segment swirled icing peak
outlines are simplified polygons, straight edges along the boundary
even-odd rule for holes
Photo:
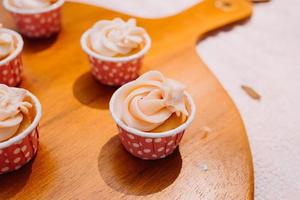
[[[57,1],[58,0],[11,0],[12,7],[13,6],[17,8],[24,9],[35,9],[44,8],[49,6]]]
[[[130,19],[126,22],[119,18],[116,18],[110,21],[108,20],[102,20],[96,23],[92,28],[89,36],[91,49],[95,52],[101,55],[108,56],[113,57],[111,56],[123,55],[123,56],[140,47],[145,44],[145,37],[146,31],[142,28],[136,26],[136,19]]]
[[[4,59],[12,53],[15,49],[15,42],[14,37],[10,34],[6,32],[1,32],[2,25],[0,23],[0,60]]]
[[[7,139],[13,135],[15,134],[23,119],[23,115],[27,115],[29,114],[29,110],[32,106],[31,102],[24,101],[27,96],[27,91],[23,89],[9,87],[3,84],[0,84],[0,142]]]
[[[120,91],[116,99],[115,105],[116,107],[115,111],[119,118],[128,126],[143,131],[150,131],[165,123],[174,113],[178,117],[182,118],[183,123],[189,115],[186,96],[184,92],[185,86],[178,82],[164,77],[159,71],[149,71],[136,80],[131,82],[120,88]]]

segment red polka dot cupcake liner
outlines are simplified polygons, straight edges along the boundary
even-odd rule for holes
[[[184,130],[174,135],[166,137],[152,138],[154,137],[145,137],[141,136],[128,132],[120,127],[118,127],[119,129],[119,137],[125,149],[133,155],[142,159],[147,160],[154,160],[164,158],[169,155],[172,154],[179,144],[184,134]]]
[[[109,57],[100,55],[96,53],[89,48],[87,44],[87,39],[91,30],[88,30],[82,35],[81,40],[81,46],[84,51],[88,56],[89,61],[91,65],[91,71],[93,75],[97,80],[103,84],[114,86],[119,86],[136,79],[139,75],[139,71],[142,65],[142,61],[144,56],[149,50],[151,46],[151,39],[147,34],[146,39],[146,43],[143,49],[137,53],[133,55],[124,57]]]
[[[33,10],[28,10],[16,8],[9,4],[9,0],[3,0],[4,6],[12,15],[16,23],[17,28],[20,33],[27,37],[32,38],[47,38],[53,35],[58,33],[61,29],[61,9],[60,9],[64,2],[64,0],[58,0],[57,2],[46,8],[37,9]]]
[[[118,95],[118,92],[121,88],[113,94],[113,95],[110,101],[110,111],[115,122],[116,122],[119,132],[119,137],[122,143],[126,150],[134,156],[140,158],[144,160],[155,160],[163,158],[173,153],[178,146],[185,132],[185,131],[195,118],[196,109],[192,97],[187,93],[185,93],[187,97],[190,108],[190,115],[187,120],[183,124],[176,128],[168,131],[157,133],[145,132],[129,127],[115,114],[114,107],[115,103],[114,102]]]
[[[21,53],[23,48],[23,41],[21,36],[17,33],[11,30],[2,28],[0,31],[2,32],[6,32],[12,34],[16,40],[17,44],[17,46],[14,52],[6,58],[2,60],[0,60],[0,82],[1,84],[5,84],[9,86],[17,86],[21,82],[22,76],[22,70],[23,66]]]
[[[103,84],[115,86],[122,85],[130,81],[135,80],[138,76],[138,74],[142,64],[142,58],[138,58],[131,61],[125,62],[109,62],[101,60],[91,56],[89,56],[89,60],[91,64],[91,70],[94,77]]]
[[[16,142],[8,147],[1,149],[0,150],[0,174],[2,174],[10,172],[19,169],[33,158],[37,151],[38,145],[38,130],[36,127],[28,136],[21,140],[17,142]]]
[[[34,120],[30,126],[25,130],[21,133],[16,136],[11,138],[4,142],[0,142],[0,174],[3,174],[14,171],[19,169],[27,163],[34,157],[38,150],[39,138],[38,124],[40,120],[41,116],[41,106],[37,98],[30,93],[31,98],[32,98],[35,105],[37,112]]]

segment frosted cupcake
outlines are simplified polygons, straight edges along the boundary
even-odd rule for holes
[[[2,28],[2,26],[0,23],[0,84],[5,84],[11,86],[15,86],[19,84],[21,80],[22,63],[22,59],[21,54],[23,47],[23,42],[22,38],[19,34],[14,31],[8,29]]]
[[[9,87],[3,84],[0,84],[0,174],[15,170],[19,168],[29,161],[35,154],[37,150],[38,142],[38,132],[37,128],[41,115],[41,106],[37,98],[32,94],[25,89]]]
[[[61,18],[60,9],[64,2],[64,0],[3,0],[4,7],[10,12],[15,20],[19,32],[28,37],[33,38],[46,38],[58,33],[61,28]]]
[[[195,106],[192,98],[185,90],[184,85],[174,80],[166,78],[158,71],[151,71],[144,74],[136,80],[126,84],[118,89],[113,95],[110,102],[110,109],[113,118],[119,128],[119,135],[124,146],[131,154],[143,159],[156,159],[163,158],[173,152],[178,145],[183,135],[185,130],[190,124],[194,118],[195,114]]]
[[[81,38],[81,46],[88,56],[92,66],[92,73],[101,83],[109,85],[121,85],[137,78],[139,70],[142,64],[142,57],[149,51],[151,44],[151,40],[146,31],[142,28],[137,26],[135,19],[130,19],[126,22],[119,18],[116,18],[112,20],[102,20],[98,22],[91,28],[85,32]]]

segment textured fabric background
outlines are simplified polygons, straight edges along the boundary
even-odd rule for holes
[[[299,10],[300,0],[275,0],[268,3],[255,5],[253,17],[243,25],[236,26],[230,31],[223,31],[200,42],[197,49],[203,59],[221,82],[236,103],[246,125],[253,155],[255,172],[255,197],[259,200],[295,200],[300,198],[300,136],[299,131],[300,121],[300,14]],[[128,13],[133,15],[151,18],[155,17],[175,14],[201,1],[198,0],[113,0],[76,0],[80,1],[91,2],[100,6]],[[252,100],[241,88],[242,83],[248,85],[255,89],[262,97],[261,101]]]
[[[300,0],[291,0],[281,1],[275,0],[269,3],[256,5],[252,19],[245,24],[237,27],[230,31],[221,33],[202,42],[198,47],[199,53],[227,90],[237,105],[241,113],[247,129],[254,161],[255,179],[255,197],[259,200],[295,200],[300,199],[300,136],[299,132],[300,124],[300,16],[298,9],[300,5]],[[260,103],[251,99],[240,88],[241,83],[249,85],[262,95]]]

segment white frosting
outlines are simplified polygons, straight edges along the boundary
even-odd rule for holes
[[[165,78],[159,71],[149,71],[136,80],[129,83],[121,88],[115,103],[115,111],[119,118],[128,126],[143,131],[150,131],[156,128],[165,122],[174,112],[179,117],[181,116],[184,122],[188,116],[189,116],[186,99],[184,92],[185,87],[177,81]]]
[[[9,138],[15,134],[23,119],[23,114],[28,114],[29,110],[32,106],[32,104],[26,101],[24,101],[24,99],[27,95],[27,91],[23,89],[19,88],[15,88],[9,87],[3,84],[0,84],[0,142],[5,140]]]
[[[49,6],[55,2],[54,0],[11,0],[11,4],[15,7],[22,9],[33,9],[44,8]]]
[[[6,58],[8,56],[14,51],[15,47],[15,42],[13,36],[11,34],[4,32],[0,32],[0,60]]]
[[[107,56],[125,55],[137,48],[141,46],[145,43],[145,37],[146,31],[142,28],[136,26],[136,19],[130,19],[126,22],[119,18],[116,18],[111,21],[107,20],[102,20],[98,22],[93,26],[89,36],[90,41],[91,49],[95,52],[102,55]]]

